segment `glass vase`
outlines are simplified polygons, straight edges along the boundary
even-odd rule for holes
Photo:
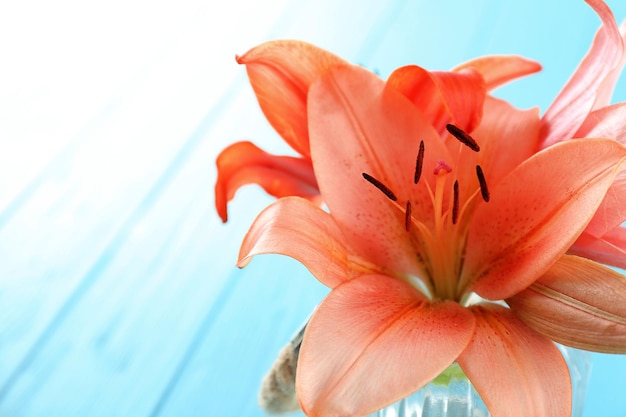
[[[489,417],[490,413],[480,396],[465,375],[456,362],[434,380],[415,393],[370,415],[369,417]],[[591,366],[591,354],[588,352],[558,345],[569,367],[572,384],[572,417],[581,417],[583,409],[587,384]]]

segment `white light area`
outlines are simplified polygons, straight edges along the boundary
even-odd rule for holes
[[[95,163],[89,170],[81,171],[95,187],[101,181],[111,182],[113,176],[133,176],[141,170],[141,158],[162,140],[176,143],[170,135],[189,129],[222,95],[236,76],[243,77],[234,60],[235,53],[241,53],[262,41],[284,11],[286,0],[259,1],[148,1],[140,0],[94,1],[63,0],[54,2],[42,1],[3,2],[0,9],[0,210],[4,207],[60,152],[68,147],[81,158],[68,159],[68,164]],[[80,149],[81,138],[100,134],[102,139],[93,141],[90,149]],[[132,171],[115,170],[117,162]],[[135,160],[134,166],[123,160]]]

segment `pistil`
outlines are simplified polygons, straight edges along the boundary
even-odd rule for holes
[[[454,201],[452,207],[452,225],[445,223],[446,218],[451,214],[447,211],[444,212],[443,205],[448,176],[452,172],[452,168],[444,161],[440,160],[432,173],[436,176],[434,195],[431,193],[434,211],[435,231],[432,245],[429,249],[431,262],[434,276],[432,278],[435,288],[435,293],[439,298],[446,299],[454,299],[455,295],[456,281],[455,271],[456,239],[456,225]],[[458,181],[455,181],[457,193],[458,200]]]
[[[434,213],[434,218],[437,236],[441,235],[443,231],[443,226],[442,221],[444,216],[443,209],[443,200],[447,175],[453,169],[444,161],[439,159],[438,163],[433,172],[436,177],[435,190],[433,201]]]

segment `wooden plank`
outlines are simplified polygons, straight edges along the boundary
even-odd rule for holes
[[[292,260],[269,257],[256,259],[243,271],[231,277],[234,288],[226,296],[223,308],[217,316],[211,318],[198,335],[200,339],[197,345],[193,345],[181,369],[181,375],[174,380],[173,388],[154,411],[153,416],[208,415],[259,416],[263,415],[257,404],[257,395],[261,379],[270,368],[277,353],[292,337],[326,293],[327,289],[320,284],[300,265],[295,265]]]
[[[143,415],[160,396],[159,384],[165,384],[176,363],[176,349],[186,349],[189,336],[176,337],[177,332],[194,333],[204,306],[211,305],[232,268],[237,248],[237,241],[227,239],[226,230],[216,228],[218,220],[207,215],[212,209],[211,192],[198,192],[207,188],[208,160],[215,153],[203,130],[197,133],[202,145],[189,154],[191,161],[182,161],[179,174],[176,169],[171,178],[161,180],[136,208],[84,276],[78,286],[36,342],[6,383],[2,404],[8,409],[35,415],[47,410],[51,413],[74,409],[78,415],[95,415],[97,409],[110,416],[111,409],[97,407],[103,398],[123,415]],[[219,263],[206,251],[214,238],[233,256]],[[135,384],[137,380],[155,384],[152,389],[145,389]],[[220,132],[217,122],[210,125]],[[134,386],[137,395],[131,395]]]
[[[137,120],[137,140],[132,140],[121,130],[130,128],[127,123],[115,124],[92,140],[77,149],[66,164],[60,164],[55,176],[48,177],[35,194],[3,229],[0,244],[4,259],[0,266],[0,274],[4,288],[35,297],[29,304],[5,304],[10,312],[13,307],[21,309],[37,307],[23,312],[28,316],[35,315],[14,344],[2,344],[3,358],[1,376],[9,373],[5,367],[19,362],[18,356],[25,351],[37,333],[41,332],[49,318],[54,316],[58,305],[80,284],[82,277],[106,262],[111,250],[107,247],[116,245],[132,217],[154,198],[150,194],[150,189],[158,179],[173,175],[166,168],[177,154],[182,158],[190,151],[173,136],[170,141],[152,142],[154,121],[156,115],[144,120]],[[145,164],[137,169],[136,160],[140,156]],[[69,175],[65,170],[74,171]]]
[[[0,319],[2,334],[0,369],[0,392],[6,396],[20,375],[55,331],[55,327],[71,313],[73,306],[99,277],[142,214],[160,192],[159,187],[180,168],[199,140],[191,135],[211,107],[219,111],[228,103],[218,101],[225,90],[231,90],[229,97],[235,96],[232,87],[234,61],[233,54],[210,56],[197,53],[215,31],[207,24],[215,24],[221,18],[203,5],[204,13],[196,14],[193,10],[186,18],[195,24],[172,36],[165,48],[159,41],[156,53],[122,72],[119,91],[105,91],[105,97],[112,93],[116,106],[107,114],[108,104],[95,100],[103,113],[93,127],[73,141],[63,142],[69,131],[82,123],[83,113],[78,114],[73,124],[59,134],[59,156],[50,162],[40,160],[41,172],[12,203],[3,213],[0,240],[3,257],[0,267],[1,298],[3,303]],[[258,38],[274,21],[256,24],[245,36],[233,36],[234,39]],[[26,160],[27,146],[1,155],[18,160]],[[69,91],[54,91],[44,104],[53,108],[55,96]],[[250,7],[250,16],[239,16],[242,23],[255,18],[256,7]],[[225,68],[229,68],[225,77],[207,77],[206,73],[223,76]],[[82,86],[67,86],[73,95]],[[2,179],[15,178],[16,172],[11,172]],[[40,138],[34,138],[29,142],[32,148]],[[127,11],[128,1],[118,4]],[[214,160],[214,150],[207,160]]]
[[[154,145],[144,142],[151,137],[150,132],[162,129],[156,106],[162,105],[163,101],[148,102],[153,96],[144,89],[138,96],[138,103],[120,117],[140,116],[138,121],[125,120],[112,124],[113,129],[102,128],[96,133],[98,140],[91,140],[78,150],[74,160],[79,161],[79,167],[73,169],[69,184],[62,184],[46,196],[45,185],[40,187],[31,199],[7,225],[3,233],[10,237],[34,217],[42,217],[52,201],[59,206],[48,217],[71,217],[85,201],[96,206],[104,206],[113,219],[107,221],[99,214],[96,218],[102,229],[95,229],[93,216],[87,219],[85,234],[70,235],[73,241],[67,242],[45,238],[43,242],[54,242],[73,254],[72,248],[88,248],[96,258],[87,257],[80,269],[71,256],[59,261],[59,275],[66,275],[61,283],[48,277],[46,282],[38,281],[44,271],[35,271],[32,278],[40,287],[30,302],[20,304],[18,308],[36,305],[44,298],[48,302],[31,319],[34,325],[18,336],[16,341],[8,346],[10,360],[6,364],[2,403],[8,410],[36,414],[46,410],[51,413],[66,411],[92,415],[99,396],[117,399],[104,404],[117,404],[116,411],[130,407],[130,415],[141,415],[160,393],[159,384],[163,385],[169,378],[169,366],[165,363],[155,368],[160,377],[154,378],[144,372],[125,371],[126,384],[113,380],[106,368],[107,360],[93,354],[87,341],[109,339],[94,333],[110,334],[135,317],[138,328],[146,325],[142,318],[150,310],[145,298],[138,304],[143,307],[129,308],[137,301],[131,297],[154,270],[161,272],[159,260],[172,258],[165,242],[175,241],[180,224],[172,225],[157,217],[146,229],[156,233],[148,242],[162,242],[153,248],[144,240],[141,245],[131,245],[132,233],[160,197],[163,179],[157,179],[157,185],[150,187],[151,178],[158,177],[164,166],[161,159],[176,153],[175,143],[166,142],[163,149],[156,152]],[[136,157],[141,146],[152,151],[155,160],[146,165],[151,171],[129,176],[144,181],[139,185],[127,182],[127,177],[104,182],[105,165],[113,165],[126,176],[134,169],[130,155],[120,167],[120,161],[107,157],[106,148],[121,149],[133,147],[128,154]],[[180,351],[188,350],[189,338],[172,339],[159,328],[154,328],[141,339],[175,340]],[[123,397],[138,375],[154,383],[154,389]],[[194,196],[214,180],[195,183],[187,178],[177,186]],[[195,164],[204,164],[214,159],[216,150],[215,142]],[[109,360],[110,373],[123,366],[126,360],[120,352],[119,357]],[[165,295],[177,294],[179,302],[188,303],[187,293],[183,296],[163,285],[154,291],[165,291]],[[138,340],[132,339],[123,345],[131,352],[145,348]],[[105,297],[118,302],[110,306],[114,311],[96,309],[104,306],[96,301]],[[122,134],[113,130],[118,127],[141,126],[138,130]],[[138,259],[137,252],[150,249],[156,252],[145,259]],[[132,275],[132,282],[120,287],[119,276]],[[115,194],[119,199],[112,199],[104,187],[119,186]],[[171,317],[170,310],[164,310],[161,302],[155,313]],[[164,204],[160,217],[169,218],[170,204]],[[171,162],[167,170],[178,170],[185,162]],[[176,353],[168,351],[165,359],[176,360]],[[211,204],[205,204],[200,212],[212,212]],[[198,304],[203,307],[211,304],[205,297]],[[92,323],[82,331],[87,322],[83,317],[92,317]],[[217,242],[211,241],[201,246],[209,249]],[[90,178],[86,185],[79,182],[80,177]],[[237,120],[240,116],[241,105],[236,116],[228,120]],[[95,186],[93,191],[75,188]],[[50,247],[43,247],[41,253],[50,253]],[[171,107],[164,106],[167,110],[162,112],[170,115]],[[141,114],[146,114],[146,122],[141,123]],[[71,201],[78,194],[83,201]],[[37,256],[36,252],[27,256],[27,260]],[[191,265],[202,265],[196,258]],[[37,203],[36,199],[46,197],[45,201]],[[191,318],[186,323],[193,328],[193,322]],[[27,311],[21,311],[19,316],[27,316]],[[54,292],[43,291],[49,289],[56,285]],[[172,133],[184,137],[179,130]],[[50,228],[50,236],[58,229]],[[104,386],[120,388],[104,390]],[[71,398],[63,398],[66,392]],[[120,137],[119,141],[108,141]]]

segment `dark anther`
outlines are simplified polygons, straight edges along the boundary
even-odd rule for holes
[[[480,148],[477,142],[467,133],[461,129],[456,126],[451,124],[446,124],[446,128],[451,135],[452,135],[462,143],[467,146],[472,150],[476,152],[480,151]]]
[[[456,224],[458,220],[459,200],[459,187],[458,180],[456,180],[453,186],[453,197],[452,218],[452,224]]]
[[[405,218],[405,228],[407,232],[410,232],[411,224],[412,220],[411,215],[412,209],[411,202],[407,201],[406,205]]]
[[[478,165],[476,167],[476,173],[479,181],[482,197],[485,202],[489,202],[490,196],[489,192],[482,168]]]
[[[397,197],[396,196],[388,187],[378,180],[370,175],[364,172],[362,174],[363,178],[372,184],[377,188],[391,200],[393,201],[397,201]]]
[[[416,163],[414,177],[414,184],[417,184],[421,176],[423,164],[424,154],[425,149],[424,148],[424,143],[423,139],[420,143],[418,154],[416,159]]]

